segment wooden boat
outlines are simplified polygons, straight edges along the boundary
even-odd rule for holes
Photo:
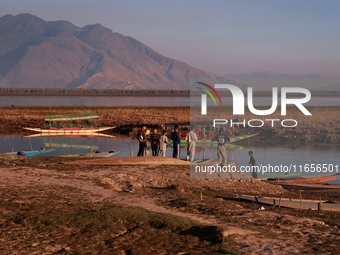
[[[4,153],[4,155],[11,156],[27,156],[29,157],[43,155],[47,153],[49,153],[55,151],[55,149],[44,149],[40,150],[36,150],[26,151],[10,152]]]
[[[338,175],[333,175],[329,176],[324,176],[316,177],[304,178],[293,180],[292,181],[292,182],[297,183],[324,183],[336,180],[336,179],[340,178],[340,176]]]
[[[301,178],[301,173],[288,173],[280,172],[278,173],[258,173],[258,179],[267,179],[274,180],[272,179],[289,180],[297,180]]]
[[[119,150],[115,150],[115,151],[104,152],[100,152],[98,151],[93,153],[81,154],[76,154],[62,155],[62,157],[111,157],[121,152]]]
[[[79,120],[87,120],[91,121],[96,118],[99,118],[99,115],[95,112],[90,112],[88,113],[81,113],[63,114],[53,115],[45,116],[44,118],[45,122],[49,122],[49,123],[51,126],[53,122],[70,121]]]
[[[334,211],[340,211],[340,204],[335,202],[327,201],[310,200],[302,199],[303,200],[297,199],[280,198],[266,197],[255,196],[245,195],[237,195],[238,199],[256,203],[266,204],[268,205],[279,206],[288,208],[301,209],[313,210]]]
[[[217,147],[217,142],[210,139],[202,139],[196,141],[196,147]],[[228,146],[228,144],[236,142],[242,140],[248,139],[258,135],[258,133],[254,134],[245,135],[235,136],[228,136],[230,140],[230,142],[225,145]],[[188,144],[186,140],[181,140],[180,142],[180,146],[183,147],[187,147]],[[170,139],[168,139],[171,147],[172,145],[173,147],[173,141]]]
[[[200,160],[196,160],[192,162],[189,162],[194,164],[196,165],[199,164],[206,164],[210,163],[213,159],[198,159]]]
[[[65,148],[69,149],[69,148],[73,149],[77,149],[90,150],[95,151],[99,150],[99,147],[96,145],[89,145],[75,144],[59,143],[45,142],[45,148],[61,149],[65,149]]]
[[[116,128],[112,126],[108,127],[96,127],[92,126],[92,120],[99,117],[97,113],[90,112],[92,113],[63,114],[61,115],[52,115],[44,117],[44,121],[48,123],[49,128],[38,128],[24,127],[24,129],[35,132],[51,135],[90,135],[95,133],[104,131]],[[74,120],[81,121],[87,121],[89,124],[89,126],[81,127],[74,127],[73,122]],[[53,127],[54,122],[69,122],[68,127]]]
[[[24,129],[35,132],[43,133],[43,134],[52,136],[59,135],[92,135],[95,133],[104,131],[109,130],[114,128],[116,127],[91,127],[81,128],[75,127],[55,128],[52,127],[47,129],[40,128],[36,128],[24,127]]]

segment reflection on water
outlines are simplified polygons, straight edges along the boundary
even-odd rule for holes
[[[326,183],[331,185],[334,184],[340,184],[340,178],[337,179]]]
[[[27,138],[17,135],[0,135],[0,153],[13,151],[34,150],[42,148],[54,148],[55,151],[45,155],[48,156],[55,156],[73,154],[82,154],[100,151],[104,151],[121,150],[115,157],[125,157],[130,156],[130,148],[134,157],[137,153],[138,149],[138,143],[136,139],[132,139],[128,137],[118,137],[114,138],[102,137],[65,137],[61,136],[57,137],[43,137]],[[227,148],[228,160],[237,162],[238,166],[246,166],[249,160],[248,151],[252,150],[257,159],[258,164],[277,166],[281,165],[288,166],[292,164],[298,166],[306,164],[331,164],[340,166],[339,157],[340,151],[336,149],[327,147],[321,148],[317,146],[313,147],[300,147],[296,148],[286,147],[263,146],[253,143],[249,139],[249,145],[245,146],[241,146],[234,144]],[[196,159],[211,158],[217,159],[217,155],[216,148],[202,148],[196,147]],[[172,148],[167,148],[166,157],[172,157]],[[181,148],[181,158],[185,158],[186,154],[186,148]],[[315,173],[304,173],[301,175],[318,175]],[[147,155],[151,156],[150,150],[147,150]]]
[[[26,106],[93,106],[102,106],[106,107],[119,106],[163,106],[167,107],[176,106],[189,106],[189,98],[185,97],[142,97],[124,96],[120,97],[116,96],[81,96],[77,97],[67,96],[59,96],[55,97],[51,96],[44,97],[30,96],[14,96],[8,97],[0,97],[0,106],[10,106],[12,105],[21,107]]]

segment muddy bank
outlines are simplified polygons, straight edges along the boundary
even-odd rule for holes
[[[157,125],[159,126],[165,123],[180,122],[186,122],[190,121],[190,107],[87,107],[49,107],[0,107],[0,114],[1,120],[0,125],[0,134],[22,134],[27,135],[27,131],[23,131],[22,127],[44,127],[44,116],[48,115],[72,113],[95,112],[99,113],[99,118],[94,120],[94,125],[99,126],[117,126],[117,128],[110,132],[118,132],[122,134],[129,134],[134,132],[141,124],[145,124],[150,127]],[[260,142],[280,144],[302,144],[300,143],[313,144],[340,145],[340,107],[308,107],[313,116],[305,116],[297,109],[289,109],[290,115],[283,118],[279,112],[270,117],[273,119],[295,119],[299,122],[297,126],[293,128],[286,128],[281,126],[279,121],[274,127],[267,123],[262,128],[240,127],[230,128],[230,132],[237,134],[260,133],[256,139]],[[267,119],[264,117],[254,116],[247,111],[242,119],[247,121],[251,119]]]
[[[257,180],[231,180],[191,179],[188,167],[179,165],[96,165],[64,164],[74,160],[54,157],[18,158],[0,157],[0,198],[1,202],[0,215],[0,227],[1,254],[25,253],[36,254],[80,254],[91,253],[114,254],[295,254],[335,254],[340,249],[339,234],[340,220],[339,213],[280,209],[264,205],[264,210],[258,210],[263,206],[234,200],[235,193],[277,196],[282,193],[286,196],[298,196],[298,192],[285,190],[281,186]],[[322,194],[322,199],[326,199],[326,194]]]

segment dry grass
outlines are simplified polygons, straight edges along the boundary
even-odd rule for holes
[[[176,122],[189,121],[189,107],[183,107],[121,107],[55,107],[45,108],[37,107],[17,107],[13,108],[9,107],[2,107],[0,110],[0,117],[2,121],[0,124],[0,133],[6,133],[21,132],[23,127],[44,127],[44,116],[48,115],[78,113],[95,112],[99,113],[99,118],[94,120],[94,124],[98,126],[137,126],[142,124],[155,125],[160,125],[166,122]]]
[[[24,189],[17,187],[0,187],[0,196],[3,201],[0,213],[0,224],[1,228],[0,237],[4,245],[0,249],[1,254],[90,254],[97,252],[101,254],[150,254],[150,250],[158,254],[170,249],[174,254],[182,252],[197,252],[197,254],[207,254],[224,247],[216,238],[222,235],[220,229],[200,225],[188,219],[167,214],[163,214],[147,211],[141,208],[123,206],[104,202],[95,203],[86,201],[80,201],[69,196],[55,193],[60,187],[49,187],[41,186]],[[78,194],[79,190],[62,187],[63,193]]]
[[[244,116],[239,116],[239,122],[246,120],[246,128],[240,128],[249,132],[259,132],[262,136],[262,138],[277,142],[304,143],[340,144],[340,122],[339,118],[340,114],[340,106],[332,106],[328,107],[308,107],[308,109],[312,114],[312,116],[305,116],[297,107],[287,108],[287,116],[281,116],[280,108],[270,116],[257,116],[246,110]],[[221,118],[229,120],[234,117],[227,113],[233,112],[231,108],[227,109],[226,108],[222,109],[217,107],[218,108],[209,108],[208,111],[209,120],[216,118]],[[265,123],[263,127],[257,128],[248,127],[247,121],[252,119],[261,119]],[[299,124],[293,128],[286,128],[281,125],[281,121],[284,120],[287,119],[295,119]],[[191,111],[191,119],[200,120],[204,120],[200,114],[199,109]],[[278,119],[279,121],[275,121],[273,128],[271,121],[265,121],[267,119]],[[288,122],[284,125],[293,125],[293,122]],[[253,122],[252,125],[259,125],[259,122]]]
[[[169,122],[185,122],[190,121],[190,107],[85,107],[43,107],[0,107],[0,117],[2,120],[0,124],[0,133],[17,133],[21,132],[23,127],[44,127],[43,117],[47,115],[90,112],[98,112],[99,118],[95,120],[94,125],[101,126],[136,127],[142,124],[153,125],[159,125]],[[260,133],[262,141],[273,142],[334,144],[340,144],[340,107],[335,106],[331,107],[307,107],[313,116],[304,116],[300,110],[296,108],[287,108],[287,116],[281,116],[280,109],[270,116],[255,116],[247,110],[244,116],[240,117],[240,120],[261,119],[294,119],[298,121],[297,127],[293,128],[283,128],[279,122],[275,122],[275,126],[271,128],[271,122],[266,121],[262,128],[252,128],[248,127],[235,130],[236,133]],[[209,108],[207,113],[212,112],[215,117],[228,119],[233,118],[230,113],[232,108]],[[191,116],[191,119],[202,120],[202,116]],[[212,116],[209,115],[210,121]]]

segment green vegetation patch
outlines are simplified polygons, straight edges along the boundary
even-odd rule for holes
[[[108,202],[90,202],[85,193],[73,188],[50,186],[28,186],[24,188],[17,186],[1,186],[0,191],[0,199],[2,203],[0,210],[0,239],[7,245],[0,249],[0,253],[9,254],[14,250],[29,253],[60,253],[83,254],[95,252],[109,253],[114,254],[124,252],[121,254],[158,254],[170,251],[175,254],[183,252],[191,254],[219,254],[226,250],[223,240],[223,230],[214,226],[203,226],[188,218],[148,211],[137,207],[128,207]],[[238,251],[238,245],[232,248]]]

